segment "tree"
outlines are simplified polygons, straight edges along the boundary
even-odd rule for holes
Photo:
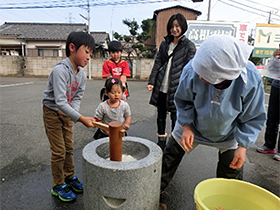
[[[126,19],[124,21],[123,19],[123,24],[127,25],[129,30],[130,35],[122,35],[116,32],[112,36],[119,41],[124,41],[125,43],[123,47],[123,49],[127,54],[129,62],[131,62],[131,57],[133,56],[137,56],[138,58],[143,57],[153,58],[155,54],[156,51],[155,46],[151,47],[147,47],[144,42],[150,38],[151,38],[151,33],[154,27],[154,22],[150,19],[143,20],[141,26],[141,32],[139,32],[140,28],[139,25],[135,19],[132,20]]]

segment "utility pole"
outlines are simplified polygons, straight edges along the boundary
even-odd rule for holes
[[[210,21],[210,16],[211,4],[211,0],[209,0],[208,9],[207,21]]]
[[[88,1],[88,5],[87,3],[88,9],[88,14],[87,18],[88,22],[88,32],[90,35],[90,9],[89,0]],[[88,75],[90,81],[91,79],[91,56],[88,63]]]
[[[270,24],[271,18],[271,11],[269,11],[269,13],[268,24]]]
[[[82,18],[88,21],[88,25],[87,30],[88,34],[90,34],[90,9],[89,0],[88,1],[87,5],[88,11],[87,17],[86,17],[81,14],[80,15]],[[90,81],[91,79],[91,59],[90,57],[88,64],[88,75]]]

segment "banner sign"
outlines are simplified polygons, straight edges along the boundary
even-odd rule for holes
[[[198,49],[199,47],[204,40],[208,37],[215,34],[223,34],[232,36],[246,43],[248,42],[248,23],[234,22],[212,21],[187,21],[188,25],[188,29],[185,35],[190,40],[194,43]]]
[[[280,47],[280,24],[258,24],[257,23],[256,28],[254,47],[253,57],[257,57],[268,58],[273,56],[274,51]]]

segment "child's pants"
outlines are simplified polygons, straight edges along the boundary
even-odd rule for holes
[[[53,180],[53,186],[64,184],[65,177],[72,177],[74,174],[74,167],[73,144],[74,144],[73,137],[73,126],[74,124],[72,120],[61,111],[54,111],[50,109],[43,105],[43,114],[44,122],[46,133],[50,143],[51,155],[51,164]]]
[[[182,148],[171,135],[171,136],[168,141],[164,151],[162,163],[162,168],[161,187],[161,191],[163,191],[168,185],[176,171],[183,157],[186,152]],[[231,162],[233,159],[235,150],[228,150],[222,153],[219,152],[219,161],[217,167],[216,176],[219,178],[232,178],[242,180],[243,178],[243,166],[239,169],[231,169],[229,166]]]

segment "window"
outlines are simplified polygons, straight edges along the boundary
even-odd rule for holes
[[[44,56],[44,50],[40,49],[38,49],[38,56]]]
[[[58,57],[59,55],[58,50],[56,49],[53,50],[53,55],[54,57]]]
[[[58,49],[38,49],[38,56],[47,56],[54,57],[58,57],[59,55]]]

